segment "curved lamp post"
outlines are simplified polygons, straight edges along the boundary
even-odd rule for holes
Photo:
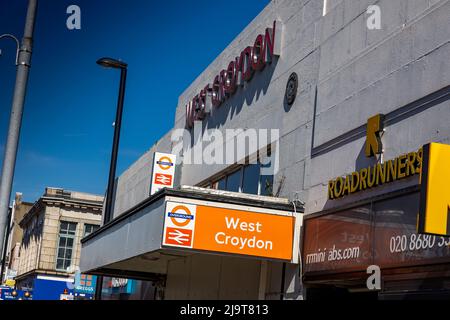
[[[114,134],[109,175],[105,208],[103,224],[106,224],[111,221],[112,214],[114,186],[116,171],[118,151],[120,139],[120,134],[122,119],[126,80],[127,74],[127,64],[118,60],[110,58],[102,58],[97,61],[97,65],[107,68],[119,69],[121,72],[119,92],[115,123],[114,126]],[[101,294],[103,282],[103,276],[97,276],[95,299],[97,300],[101,300]]]
[[[0,286],[3,282],[3,275],[5,270],[8,242],[10,230],[10,221],[11,217],[9,214],[8,216],[5,233],[6,234],[5,238],[5,242],[3,245],[3,250],[1,253],[1,257],[0,278]],[[20,44],[19,40],[13,35],[9,34],[2,34],[4,35],[0,35],[0,40],[2,39],[6,39],[8,38],[14,40],[16,44],[16,54],[15,65],[18,66],[19,64],[18,59],[19,61]],[[2,53],[0,48],[0,50],[0,56]],[[0,245],[0,249],[1,251],[1,247]]]
[[[114,185],[116,170],[118,151],[119,146],[121,125],[122,119],[125,90],[126,79],[127,73],[127,64],[118,60],[110,58],[103,58],[96,61],[99,65],[107,68],[111,68],[120,69],[121,73],[119,92],[118,102],[117,106],[116,117],[114,128],[114,134],[109,175],[106,201],[104,217],[104,224],[107,224],[111,220],[112,214],[112,204],[114,189]]]
[[[28,6],[23,37],[22,42],[16,56],[17,72],[10,118],[2,167],[2,174],[0,177],[0,251],[5,244],[5,230],[8,224],[8,213],[15,168],[23,112],[25,100],[33,47],[33,40],[34,28],[36,17],[38,0],[28,0]],[[10,34],[5,34],[0,37],[14,39],[17,45],[18,39]]]
[[[16,66],[20,63],[18,63],[20,48],[20,43],[18,39],[13,35],[9,34],[2,34],[4,35],[0,35],[0,40],[4,38],[9,38],[15,41],[16,45],[16,58],[15,62]],[[0,56],[1,54],[1,48],[0,50]]]

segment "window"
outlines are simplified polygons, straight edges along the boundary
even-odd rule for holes
[[[212,184],[213,188],[220,190],[225,190],[229,191],[260,195],[273,196],[273,175],[261,175],[261,169],[266,166],[262,164],[251,164],[240,168],[236,171],[228,175],[213,183]]]
[[[273,193],[273,175],[261,175],[260,184],[260,193],[258,194],[265,196],[274,196]]]
[[[241,171],[243,170],[238,170],[227,177],[227,181],[226,188],[227,191],[238,192],[240,192],[241,180]]]
[[[76,223],[60,221],[59,241],[58,246],[57,255],[56,270],[62,270],[66,271],[69,266],[71,265],[74,246],[75,237],[77,224]]]
[[[257,164],[252,164],[245,167],[244,168],[244,174],[243,179],[242,192],[250,194],[258,194],[258,185],[260,173],[260,166]]]
[[[83,237],[85,237],[89,235],[99,229],[99,226],[97,225],[89,224],[85,224],[84,227],[84,233]]]
[[[223,177],[222,179],[218,181],[216,187],[217,185],[217,189],[222,190],[226,190],[226,177]]]

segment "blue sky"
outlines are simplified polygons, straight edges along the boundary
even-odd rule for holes
[[[269,2],[269,0],[227,0],[219,1],[201,0],[189,1],[175,0],[159,1],[137,0],[40,0],[35,33],[35,43],[19,148],[13,192],[22,192],[26,201],[36,201],[46,186],[61,187],[65,189],[104,194],[107,182],[119,80],[119,71],[99,68],[95,63],[98,58],[108,56],[121,59],[129,64],[129,69],[118,166],[118,176],[145,152],[172,126],[178,97],[186,88]],[[15,79],[15,44],[9,40],[0,40],[1,53],[0,60],[0,163],[2,162]],[[0,34],[10,33],[22,38],[27,0],[1,0],[0,5]],[[81,30],[69,31],[66,27],[66,8],[73,3],[81,8]]]

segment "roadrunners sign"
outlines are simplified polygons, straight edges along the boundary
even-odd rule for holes
[[[176,161],[176,157],[175,155],[156,152],[154,155],[153,169],[151,187],[150,195],[152,195],[158,191],[163,188],[172,188],[174,184],[175,165]]]

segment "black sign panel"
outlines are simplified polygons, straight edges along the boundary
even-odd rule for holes
[[[394,198],[375,202],[369,205],[305,220],[303,255],[303,261],[304,273],[336,273],[356,271],[366,271],[368,266],[376,265],[382,268],[391,268],[433,264],[438,263],[450,263],[450,238],[417,234],[416,230],[419,207],[419,193],[414,193]]]
[[[384,268],[409,266],[429,264],[445,262],[450,262],[450,239],[438,236],[416,234],[419,209],[419,193],[414,193],[409,195],[374,203],[373,209],[375,218],[374,239],[375,243],[374,248],[374,264]]]
[[[372,233],[371,232],[372,225],[370,207],[366,206],[334,214],[306,220],[305,225],[305,238],[303,252],[303,264],[305,273],[312,272],[331,272],[336,273],[346,271],[352,271],[365,270],[370,263],[372,255],[371,244]]]

